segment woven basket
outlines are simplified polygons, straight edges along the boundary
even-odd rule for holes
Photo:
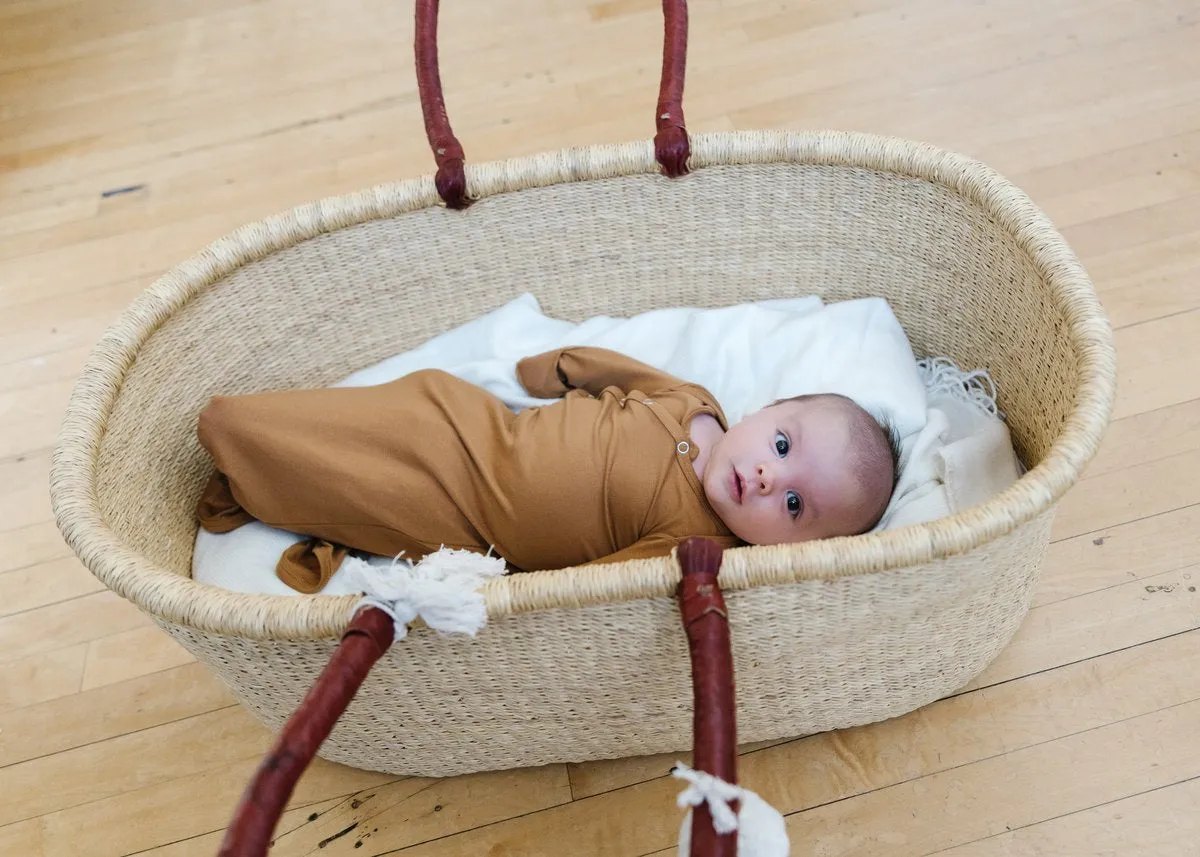
[[[726,551],[721,577],[730,611],[742,742],[786,737],[877,721],[913,710],[961,687],[993,660],[1026,615],[1056,506],[1096,450],[1111,409],[1115,370],[1111,331],[1085,274],[1060,236],[1023,194],[982,164],[919,144],[854,134],[723,133],[692,138],[690,175],[665,178],[650,142],[564,151],[468,168],[469,209],[448,210],[429,177],[322,201],[243,228],[170,271],[134,302],[98,344],[75,388],[52,464],[52,498],[60,530],[79,557],[108,587],[134,603],[218,675],[261,721],[274,729],[286,720],[334,649],[356,598],[251,596],[200,585],[189,579],[196,499],[212,466],[195,437],[195,417],[211,395],[328,384],[532,290],[548,313],[565,319],[816,294],[829,301],[879,294],[890,302],[919,355],[943,355],[993,374],[1018,453],[1031,470],[1012,487],[977,508],[928,524],[852,538]],[[417,629],[379,663],[321,751],[328,760],[399,774],[435,775],[688,749],[692,706],[688,659],[674,598],[679,566],[668,558],[496,578],[486,586],[489,623],[474,640]]]
[[[437,0],[415,0],[417,79],[437,175],[319,202],[241,229],[166,274],[133,304],[97,345],[71,398],[52,466],[51,495],[59,528],[84,563],[111,589],[133,602],[217,674],[261,721],[275,730],[287,720],[331,657],[357,598],[252,596],[197,584],[189,578],[196,501],[212,465],[195,438],[195,417],[212,395],[325,385],[532,291],[549,314],[566,319],[817,294],[830,301],[873,295],[887,298],[920,355],[949,356],[965,368],[986,367],[999,384],[1016,449],[1030,469],[1015,485],[977,508],[932,523],[853,538],[725,551],[719,577],[729,610],[738,694],[737,735],[743,742],[779,738],[872,722],[902,714],[952,692],[981,671],[1011,637],[1028,609],[1056,505],[1096,450],[1113,404],[1115,362],[1110,329],[1083,270],[1059,235],[1024,195],[983,165],[927,146],[865,135],[763,133],[687,136],[681,112],[688,9],[684,0],[664,0],[663,69],[653,143],[585,148],[465,168],[442,101],[436,50]],[[367,769],[429,776],[689,749],[693,691],[675,598],[680,572],[673,558],[493,578],[485,590],[489,623],[474,640],[417,630],[380,660],[320,751],[328,759]]]

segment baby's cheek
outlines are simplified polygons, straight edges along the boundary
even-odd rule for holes
[[[753,532],[753,540],[762,543],[766,543],[776,541],[778,537],[775,515],[770,514],[770,510],[760,504],[755,506],[749,511],[748,520],[748,528]]]

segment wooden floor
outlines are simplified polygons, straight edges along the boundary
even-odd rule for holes
[[[1100,457],[1063,505],[1035,607],[1015,641],[967,691],[887,724],[748,749],[740,762],[743,781],[787,814],[795,855],[896,857],[1028,855],[1166,857],[1200,854],[1200,288],[1200,9],[1192,0],[694,0],[686,111],[691,130],[834,127],[916,137],[984,159],[1016,181],[1053,217],[1090,270],[1117,329],[1121,389],[1115,419]],[[282,0],[4,0],[0,23],[0,855],[214,855],[232,806],[270,739],[201,665],[83,570],[57,536],[46,493],[49,456],[66,399],[89,348],[121,309],[163,270],[236,226],[300,202],[430,171],[411,68],[411,2]],[[278,831],[277,855],[671,855],[678,818],[666,757],[429,780],[388,778],[318,762],[304,778]],[[567,145],[650,137],[662,40],[657,0],[492,0],[442,4],[442,65],[451,115],[471,158],[480,161]]]

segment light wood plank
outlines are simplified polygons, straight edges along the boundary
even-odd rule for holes
[[[1106,857],[1155,857],[1192,854],[1200,828],[1194,808],[1200,799],[1200,780],[1192,779],[1180,783],[1151,790],[1145,793],[1015,829],[1006,824],[1006,831],[965,844],[932,852],[927,857],[1029,857],[1045,855],[1099,855]],[[664,849],[646,857],[676,857],[676,849]],[[892,838],[883,834],[880,840]]]
[[[29,526],[0,532],[0,573],[21,569],[34,565],[60,559],[71,555],[70,549],[63,540],[56,526],[50,521]]]
[[[1133,519],[1162,514],[1200,502],[1200,485],[1173,478],[1181,472],[1189,472],[1200,464],[1200,450],[1193,450],[1102,474],[1079,482],[1060,503],[1052,530],[1056,539],[1069,538],[1115,526]]]
[[[131,853],[143,857],[209,857],[218,853],[225,834],[223,829],[204,834],[188,836],[165,845]],[[321,815],[346,801],[345,797],[340,797],[318,803],[293,809],[284,813],[276,828],[276,839],[301,826],[315,822]]]
[[[49,495],[49,467],[50,451],[46,449],[28,454],[0,460],[0,485],[5,485],[5,491],[0,496],[0,532],[22,529],[46,522],[52,519]]]
[[[6,426],[4,446],[0,448],[5,458],[45,446],[45,439],[55,435],[73,383],[60,381],[54,384],[38,386],[32,390],[25,388],[20,391],[8,391],[0,393],[0,421]],[[19,447],[13,442],[19,439],[27,446]]]
[[[1191,702],[977,763],[809,811],[788,819],[789,838],[815,851],[845,855],[868,855],[885,846],[890,857],[919,857],[962,842],[1003,832],[1006,828],[1024,826],[1181,781],[1196,769],[1198,749],[1186,739],[1200,711],[1200,702]],[[1074,772],[1069,781],[1060,777],[1063,770]],[[1118,767],[1111,762],[1119,756],[1126,761]]]
[[[0,318],[0,361],[11,362],[33,358],[47,353],[92,346],[128,303],[135,289],[143,285],[145,281],[139,280],[130,287],[93,290],[69,297],[37,297],[25,304],[21,314]],[[40,378],[31,373],[26,385],[5,391],[10,395],[5,400],[19,406],[22,401],[15,392],[41,390],[37,397],[48,399],[58,390],[61,397],[58,401],[63,407],[75,380],[73,371],[71,378]]]
[[[747,66],[745,74],[736,73],[728,53],[721,52],[695,72],[698,78],[703,71],[726,78],[724,85],[714,84],[705,91],[728,97],[731,88],[743,110],[773,116],[753,124],[777,124],[780,116],[802,115],[785,107],[804,99],[811,112],[829,113],[868,104],[882,113],[880,102],[922,92],[938,83],[943,93],[949,81],[960,80],[979,87],[983,79],[995,74],[1029,74],[1029,68],[1068,60],[1072,53],[1105,47],[1120,37],[1121,28],[1091,28],[1076,18],[1069,21],[1078,38],[1073,42],[1063,39],[1056,25],[1056,12],[1043,9],[1040,17],[1045,28],[1037,32],[1019,26],[1019,15],[982,21],[978,12],[968,7],[934,2],[861,9],[864,13],[811,26],[807,9],[800,7],[744,22],[741,28],[751,37],[754,51],[740,60]],[[934,20],[957,31],[957,38],[926,45],[928,62],[912,63],[912,38]],[[1107,2],[1104,16],[1122,20],[1136,31],[1162,25],[1160,16],[1149,10],[1134,23],[1130,6]],[[785,80],[769,71],[771,64],[785,61],[788,49],[806,51],[806,61],[787,76],[792,91],[780,85]],[[1022,6],[1029,15],[1037,13],[1032,3],[1011,6],[1014,13]],[[1051,95],[1061,99],[1068,87],[1063,83]],[[695,95],[690,101],[704,106],[704,97]]]
[[[1200,149],[1200,131],[1190,130],[1124,146],[1112,147],[1100,152],[1092,152],[1066,161],[1011,175],[1012,180],[1038,197],[1066,199],[1095,190],[1097,181],[1103,181],[1105,187],[1116,184],[1112,192],[1097,195],[1095,201],[1105,205],[1118,205],[1129,200],[1125,190],[1134,190],[1133,208],[1145,207],[1139,195],[1143,188],[1124,184],[1132,180],[1145,178],[1153,189],[1161,185],[1151,179],[1163,177],[1175,180],[1177,189],[1191,189],[1192,194],[1200,190],[1187,167]],[[1081,221],[1114,212],[1093,209],[1077,219]],[[1062,214],[1052,209],[1049,213],[1057,219]]]
[[[81,688],[87,653],[88,644],[81,644],[10,662],[0,664],[0,714],[16,709],[77,693]]]
[[[1179,27],[1169,12],[1161,17],[1147,15],[1145,20],[1160,28],[1153,38],[1121,38],[1044,61],[1018,62],[1012,57],[994,71],[940,79],[938,85],[911,88],[896,97],[864,100],[862,88],[832,86],[818,93],[790,94],[735,111],[734,116],[740,127],[775,127],[781,123],[812,128],[811,116],[820,115],[831,128],[869,124],[870,129],[917,139],[928,139],[976,154],[1010,172],[1064,161],[1090,151],[1101,151],[1137,139],[1138,129],[1126,127],[1088,145],[1077,145],[1074,137],[1060,138],[1053,132],[1064,124],[1080,129],[1089,116],[1110,115],[1126,107],[1142,110],[1188,102],[1195,79],[1194,56],[1185,57],[1182,44],[1192,38],[1191,26]],[[894,62],[882,67],[894,75],[912,59],[911,40]],[[1166,128],[1175,133],[1194,129],[1192,114],[1183,114],[1184,127],[1173,122],[1155,129],[1157,137]],[[875,48],[862,43],[857,47],[865,68],[882,69],[866,56]],[[1026,87],[1019,105],[1010,98],[1013,86]],[[1108,75],[1120,75],[1127,85],[1113,88]],[[1164,86],[1164,77],[1174,72],[1181,83]],[[1032,152],[1034,138],[1042,145],[1042,155]],[[1105,63],[1105,75],[1094,74],[1099,62]],[[1038,85],[1051,77],[1057,81],[1054,87]],[[968,147],[959,142],[968,138],[979,142]],[[873,94],[879,89],[872,80],[868,90]],[[1077,16],[1072,19],[1072,29],[1082,23]],[[816,62],[804,64],[811,71],[817,68]],[[825,53],[836,50],[836,39]],[[1036,38],[1027,27],[1026,38]]]
[[[126,852],[141,857],[148,854],[157,857],[211,857],[218,852],[225,835],[224,829],[203,834],[199,834],[183,837],[168,844],[135,852]],[[282,815],[276,829],[276,837],[281,836],[298,827],[316,820],[320,815],[343,802],[345,798],[340,797],[318,803],[289,810]]]
[[[1179,572],[1184,583],[1190,584],[1197,576],[1189,569],[1200,557],[1200,505],[1184,508],[1053,543],[1048,550],[1042,578],[1034,597],[1034,607],[1053,603],[1169,572]]]
[[[968,688],[981,687],[1080,661],[1200,627],[1200,593],[1196,590],[1200,579],[1200,565],[1191,565],[1157,575],[1135,580],[1085,595],[1048,604],[1033,609],[1011,642]]]
[[[1066,227],[1061,231],[1078,254],[1085,255],[1104,251],[1117,243],[1118,235],[1122,244],[1141,244],[1171,236],[1190,233],[1200,229],[1200,216],[1197,212],[1198,195],[1193,194],[1174,198],[1162,202],[1138,207],[1108,216],[1090,217],[1076,225]]]
[[[1200,802],[1200,778],[1190,780],[1090,809],[937,852],[938,857],[1012,857],[1037,854],[1116,855],[1123,857],[1160,857],[1164,855],[1183,855],[1194,849],[1200,830],[1200,816],[1194,810]]]
[[[273,854],[286,855],[307,855],[315,853],[343,855],[367,853],[382,854],[421,842],[435,840],[500,820],[566,804],[571,801],[570,784],[563,764],[540,768],[475,774],[444,780],[410,779],[373,788],[339,804],[316,821],[277,838]]]
[[[1084,480],[1194,451],[1200,446],[1200,400],[1192,400],[1115,421],[1107,427],[1100,449],[1083,476]]]
[[[104,92],[100,98],[57,106],[11,119],[2,138],[21,143],[15,187],[36,193],[52,189],[55,161],[68,154],[81,160],[73,174],[91,176],[95,186],[101,174],[116,179],[106,186],[119,186],[162,155],[167,141],[180,141],[170,155],[177,158],[198,151],[249,143],[255,148],[279,144],[282,133],[309,128],[322,118],[333,123],[383,103],[414,103],[415,87],[408,59],[395,56],[395,40],[412,42],[410,17],[393,6],[374,9],[375,17],[396,21],[395,31],[385,33],[382,20],[363,30],[341,29],[340,36],[369,41],[357,47],[380,58],[374,69],[356,61],[350,42],[343,42],[344,51],[318,66],[308,66],[287,77],[254,74],[266,55],[249,59],[236,43],[213,41],[212,50],[194,50],[195,29],[174,27],[144,59],[146,66],[172,62],[183,72],[176,86],[161,86],[153,92]],[[563,49],[560,36],[577,13],[565,6],[555,17],[516,22],[502,19],[484,42],[472,37],[473,28],[456,28],[461,37],[445,40],[441,48],[446,84],[460,110],[497,101],[500,94],[513,102],[536,92],[539,98],[570,93],[551,73],[523,75],[517,84],[487,72],[509,58],[506,45],[525,39],[545,66],[569,70],[571,53],[579,59],[579,44]],[[259,43],[265,48],[282,47],[289,52],[320,48],[326,29],[293,30],[285,44]],[[214,31],[262,26],[240,9],[227,16],[215,16],[205,27]],[[483,73],[479,86],[462,91],[456,72],[467,60],[472,73]],[[122,125],[117,118],[153,100],[155,109],[150,117]],[[406,135],[420,138],[420,118],[410,108],[401,115]],[[232,76],[243,81],[251,75],[253,93],[232,93],[220,83]],[[354,138],[331,139],[327,133],[310,137],[315,144],[343,151]],[[598,58],[611,54],[612,42],[582,46],[585,53]],[[442,15],[444,32],[450,32],[458,10],[447,8]],[[209,122],[202,117],[219,113],[225,121]],[[260,108],[269,99],[271,111]],[[286,10],[280,3],[264,5]],[[654,41],[653,29],[643,33]]]
[[[121,632],[87,642],[56,649],[22,659],[0,664],[0,715],[5,712],[162,671],[193,662],[193,658],[167,635],[155,626],[146,625],[127,632]]]
[[[1083,245],[1086,239],[1077,239],[1076,234],[1103,233],[1117,225],[1133,220],[1151,219],[1157,226],[1144,232],[1132,231],[1131,240],[1145,239],[1147,243],[1189,227],[1188,221],[1174,216],[1200,193],[1200,177],[1160,150],[1170,149],[1173,141],[1193,136],[1188,134],[1162,140],[1156,140],[1137,148],[1152,150],[1158,157],[1159,168],[1147,168],[1147,173],[1115,182],[1109,175],[1099,179],[1103,184],[1061,196],[1045,196],[1047,212],[1065,233],[1077,224],[1081,227],[1068,239]],[[1085,231],[1083,224],[1092,228]]]
[[[5,664],[56,651],[110,635],[150,625],[151,620],[130,603],[110,591],[104,591],[95,594],[0,619],[0,664]]]
[[[45,855],[49,853],[46,849],[42,835],[41,826],[38,819],[32,819],[26,822],[0,826],[0,853],[30,855]]]
[[[0,715],[0,768],[121,737],[163,724],[169,724],[233,707],[235,702],[224,685],[202,665],[192,664],[152,675],[113,684],[22,708]],[[21,740],[7,740],[2,736],[22,736]],[[43,728],[48,723],[55,724],[53,729]]]
[[[223,830],[216,830],[209,833],[189,836],[161,846],[130,853],[140,855],[154,855],[154,857],[211,857],[218,852],[225,834]],[[330,809],[344,802],[346,798],[336,798],[326,801],[289,810],[282,815],[276,829],[277,838],[303,825],[311,823]]]
[[[692,765],[692,756],[690,752],[686,752],[577,763],[568,765],[573,797],[579,799],[607,792],[666,775],[677,761]],[[788,738],[746,744],[738,747],[739,756],[760,751],[787,742]]]
[[[113,285],[135,278],[154,277],[197,252],[206,244],[257,218],[226,211],[202,212],[183,222],[154,226],[131,233],[119,233],[52,250],[0,262],[0,277],[33,284],[34,292],[0,292],[0,308],[9,310],[49,296],[76,295],[99,286]],[[52,277],[45,272],[58,268],[60,275]],[[198,240],[200,234],[208,238]],[[258,212],[261,217],[269,212]]]
[[[788,808],[806,809],[828,806],[855,795],[868,795],[899,785],[920,783],[933,776],[949,775],[975,764],[1035,750],[1067,737],[1081,735],[1194,701],[1196,678],[1174,672],[1191,670],[1197,656],[1197,633],[1156,641],[1136,650],[1125,651],[945,700],[909,715],[869,727],[816,736],[755,755],[748,760],[744,777],[768,800]],[[1160,655],[1166,660],[1150,669],[1148,661]]]
[[[260,756],[270,747],[270,735],[240,707],[229,707],[174,722],[170,721],[128,734],[5,767],[0,786],[4,806],[0,807],[0,826],[214,770],[224,763]],[[39,786],[46,783],[56,784],[52,791]]]
[[[16,614],[101,591],[106,587],[73,556],[34,565],[0,574],[0,617]]]
[[[1115,420],[1197,398],[1197,387],[1200,383],[1193,368],[1197,356],[1195,350],[1196,334],[1200,327],[1200,312],[1192,311],[1116,331],[1117,351],[1125,356],[1119,372],[1120,394],[1112,416]]]
[[[194,662],[193,656],[165,632],[156,626],[146,626],[93,640],[88,647],[81,690],[86,691],[167,670]]]
[[[12,3],[6,18],[6,33],[2,44],[8,49],[3,55],[6,61],[4,67],[19,68],[37,67],[38,63],[61,65],[64,60],[78,55],[82,48],[104,49],[111,46],[112,41],[137,35],[145,31],[155,32],[158,26],[194,16],[206,11],[205,4],[183,2],[176,4],[169,10],[156,8],[156,4],[137,3],[125,4],[119,15],[116,9],[71,1],[72,2],[34,3]],[[223,3],[206,4],[209,11],[219,11]],[[68,17],[55,14],[68,7],[71,13]],[[63,39],[63,35],[77,35],[74,39]]]
[[[114,857],[143,852],[161,844],[179,842],[184,853],[193,853],[197,843],[187,843],[194,838],[219,839],[260,760],[255,757],[220,764],[201,772],[169,780],[110,797],[104,797],[4,827],[0,827],[0,845],[5,843],[5,834],[39,842],[45,855],[84,854],[96,857]],[[300,780],[287,806],[299,809],[289,814],[289,824],[306,823],[312,813],[323,813],[349,799],[353,791],[389,781],[387,777],[356,771],[317,759]],[[276,828],[287,832],[287,826]]]
[[[1114,325],[1119,328],[1194,309],[1194,294],[1185,284],[1194,277],[1200,261],[1196,259],[1194,249],[1200,241],[1200,232],[1162,237],[1143,244],[1132,245],[1122,244],[1107,252],[1089,257],[1087,267]],[[1194,165],[1197,159],[1191,158],[1186,164]]]
[[[0,364],[0,390],[13,390],[26,389],[45,383],[68,380],[73,382],[77,377],[93,347],[94,343],[85,346],[69,347],[59,351],[48,351],[25,358],[21,358],[7,363]],[[50,448],[54,441],[54,437],[47,437],[45,448]],[[115,320],[116,313],[112,313]]]

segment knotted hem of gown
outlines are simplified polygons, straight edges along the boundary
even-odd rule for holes
[[[292,545],[283,552],[276,566],[276,576],[288,586],[304,594],[316,594],[326,586],[349,552],[348,548],[316,537]]]
[[[276,575],[286,585],[303,594],[315,594],[323,589],[341,565],[349,551],[346,547],[318,538],[310,538],[286,548],[276,565]],[[221,471],[214,471],[205,487],[197,504],[196,513],[200,526],[215,534],[228,533],[256,519],[241,506],[234,496],[227,477]]]

